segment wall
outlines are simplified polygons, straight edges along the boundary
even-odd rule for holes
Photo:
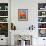
[[[21,1],[23,0],[17,1],[19,0],[12,0],[11,3],[11,17],[12,15],[11,19],[12,21],[10,22],[12,22],[16,25],[16,29],[19,30],[28,30],[29,26],[33,25],[31,24],[35,25],[36,28],[37,26],[36,27],[37,23],[36,25],[37,22],[37,12],[36,14],[37,10],[37,2],[30,0],[23,1],[25,0]],[[28,9],[28,21],[18,21],[18,9]]]
[[[29,28],[29,26],[34,25],[36,30],[38,26],[38,17],[37,19],[38,11],[38,3],[43,2],[44,2],[45,4],[46,0],[42,0],[44,1],[40,0],[39,1],[37,0],[11,0],[11,22],[15,24],[13,25],[16,25],[16,29],[19,30],[28,30]],[[18,9],[28,9],[28,21],[18,21]]]
[[[16,29],[19,30],[24,30],[22,31],[27,30],[29,29],[27,28],[33,24],[35,26],[35,30],[36,34],[32,33],[34,34],[34,38],[32,39],[33,45],[34,46],[44,46],[43,38],[39,37],[38,36],[38,29],[37,31],[38,23],[38,17],[37,19],[38,15],[38,3],[46,3],[46,0],[11,0],[11,22],[15,24],[13,25],[16,25]],[[18,9],[28,9],[28,21],[18,21]],[[35,37],[36,36],[38,37]]]

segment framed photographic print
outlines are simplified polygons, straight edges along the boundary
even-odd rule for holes
[[[28,21],[28,9],[18,9],[18,20],[21,21]]]

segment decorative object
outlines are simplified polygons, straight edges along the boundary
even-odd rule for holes
[[[44,10],[44,8],[40,8],[40,10]]]
[[[15,43],[16,43],[15,46],[17,44],[19,46],[28,46],[32,45],[32,36],[30,35],[21,35],[17,34],[15,38],[16,38]],[[17,43],[16,41],[17,39]]]
[[[30,27],[29,25],[29,30],[34,30],[35,27],[32,25]]]
[[[46,17],[38,17],[38,22],[46,22]]]
[[[18,20],[21,21],[27,21],[28,19],[28,9],[18,9]]]
[[[5,6],[5,10],[8,10],[8,6]]]
[[[8,17],[0,17],[0,22],[9,22],[7,21]]]
[[[42,12],[42,15],[45,15],[45,12]]]
[[[15,27],[13,23],[11,23],[11,30],[16,30],[16,25]]]
[[[39,29],[39,36],[42,37],[46,37],[46,29]]]
[[[38,28],[46,28],[46,23],[41,24],[40,22],[38,25]]]
[[[46,10],[46,3],[38,3],[38,10]]]
[[[0,23],[0,29],[3,30],[8,30],[8,23]]]
[[[1,7],[0,5],[0,9],[1,11]]]
[[[0,35],[5,35],[5,37],[8,37],[8,23],[0,23]]]
[[[8,11],[0,11],[0,16],[8,16]]]

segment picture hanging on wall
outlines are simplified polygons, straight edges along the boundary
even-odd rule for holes
[[[21,21],[28,21],[28,9],[18,9],[18,20]]]

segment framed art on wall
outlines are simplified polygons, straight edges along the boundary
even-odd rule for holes
[[[28,21],[28,9],[18,9],[18,20],[21,21]]]

